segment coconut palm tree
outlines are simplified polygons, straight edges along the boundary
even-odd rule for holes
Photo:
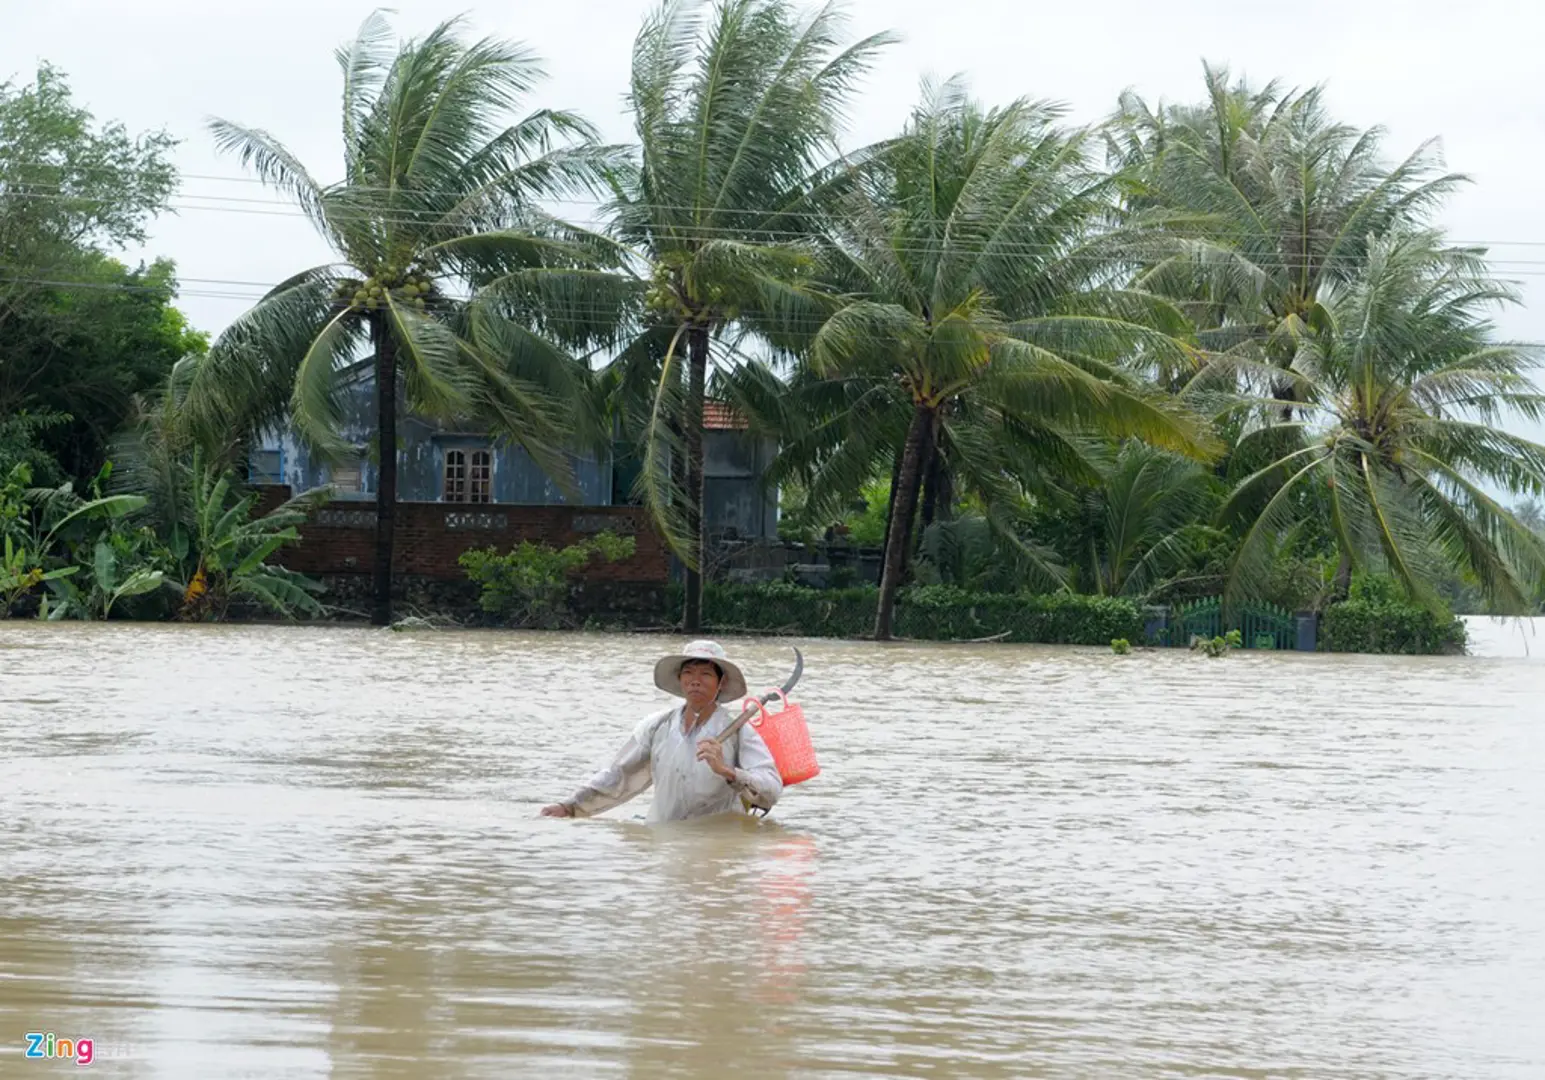
[[[1289,369],[1305,336],[1325,319],[1324,294],[1361,272],[1372,236],[1419,224],[1465,178],[1444,172],[1431,142],[1391,168],[1381,157],[1383,131],[1334,123],[1327,114],[1320,87],[1293,93],[1274,82],[1258,90],[1209,65],[1204,67],[1206,98],[1201,104],[1152,107],[1134,94],[1125,95],[1107,131],[1109,163],[1122,172],[1130,212],[1162,210],[1168,213],[1170,240],[1152,246],[1138,286],[1176,299],[1200,329],[1199,342],[1211,352],[1240,355]],[[1274,389],[1286,417],[1290,415],[1295,380],[1284,376]]]
[[[614,404],[641,447],[641,494],[686,570],[683,628],[694,633],[702,624],[703,476],[702,420],[709,372],[716,364],[734,368],[745,355],[739,346],[749,335],[775,351],[795,349],[825,314],[811,281],[815,212],[844,182],[849,166],[838,159],[835,141],[840,114],[857,79],[889,36],[877,34],[842,48],[842,21],[832,5],[803,16],[788,0],[718,0],[711,8],[692,0],[669,0],[648,19],[635,43],[629,101],[638,140],[638,160],[615,174],[609,212],[629,270],[617,299],[628,330],[608,377],[617,391]],[[596,305],[591,292],[573,306]],[[554,307],[550,295],[533,306]]]
[[[1217,535],[1208,525],[1222,497],[1221,486],[1204,466],[1132,440],[1103,454],[1100,483],[1073,490],[1068,497],[1047,501],[1037,535],[1060,551],[1075,569],[1073,584],[1079,591],[1099,595],[1143,597],[1167,582]]]
[[[325,185],[269,133],[220,119],[210,123],[217,144],[294,202],[338,254],[338,262],[301,271],[278,285],[222,335],[192,380],[187,400],[190,421],[212,444],[233,427],[247,434],[270,424],[291,423],[323,459],[342,453],[339,374],[364,346],[373,350],[379,472],[373,620],[390,622],[398,410],[404,403],[420,413],[445,417],[477,416],[524,449],[560,483],[570,483],[563,449],[575,430],[565,415],[582,396],[584,372],[565,352],[491,305],[466,302],[475,289],[519,268],[571,263],[583,258],[573,247],[574,234],[538,212],[542,198],[596,189],[610,153],[595,146],[590,126],[572,113],[542,109],[512,120],[514,109],[542,72],[525,48],[493,40],[463,43],[458,19],[443,23],[426,36],[394,48],[389,24],[376,13],[366,20],[354,42],[336,53],[342,72],[343,178]]]
[[[1246,597],[1260,590],[1273,544],[1320,505],[1327,507],[1331,535],[1340,554],[1336,589],[1344,596],[1353,568],[1372,564],[1396,576],[1413,597],[1438,604],[1429,583],[1456,569],[1473,578],[1489,600],[1506,613],[1527,610],[1535,585],[1545,573],[1545,541],[1505,508],[1492,493],[1499,489],[1536,497],[1545,492],[1545,447],[1495,426],[1511,413],[1536,421],[1545,413],[1545,399],[1528,376],[1537,359],[1527,348],[1492,341],[1486,309],[1517,297],[1489,277],[1479,250],[1446,247],[1435,233],[1416,230],[1365,240],[1366,258],[1358,275],[1325,288],[1314,324],[1302,334],[1292,364],[1295,419],[1283,420],[1278,409],[1256,410],[1240,449],[1257,439],[1279,449],[1271,461],[1238,484],[1222,508],[1223,521],[1244,529],[1225,595]],[[1279,378],[1275,368],[1256,387],[1263,392]]]
[[[1096,477],[1080,439],[1082,435],[1137,436],[1188,454],[1206,454],[1209,435],[1123,373],[1119,363],[1131,354],[1162,354],[1177,368],[1190,360],[1185,345],[1165,332],[1184,323],[1158,298],[1117,287],[1112,268],[1121,265],[1123,235],[1104,227],[1111,205],[1112,183],[1091,165],[1087,132],[1062,130],[1057,107],[1023,100],[989,111],[969,99],[958,81],[930,89],[900,138],[879,153],[826,221],[825,273],[847,302],[820,328],[809,350],[808,373],[784,410],[793,448],[811,459],[813,492],[845,497],[890,463],[894,481],[875,638],[889,639],[916,507],[931,474],[979,497],[1006,539],[1016,539],[1012,510],[1048,470]]]

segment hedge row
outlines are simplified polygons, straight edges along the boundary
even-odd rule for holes
[[[1145,622],[1138,605],[1128,600],[1065,594],[1042,595],[974,593],[947,586],[926,586],[903,590],[898,598],[893,630],[897,637],[920,640],[969,640],[992,638],[1021,643],[1108,645],[1114,637],[1141,641]],[[708,584],[704,599],[705,620],[712,630],[792,634],[815,637],[861,638],[872,635],[879,596],[876,587],[818,590],[778,582],[759,585]]]
[[[1321,615],[1318,649],[1325,652],[1431,655],[1463,653],[1467,642],[1465,623],[1457,617],[1437,614],[1425,608],[1386,598],[1355,596],[1328,608]]]
[[[898,638],[941,641],[993,638],[1020,643],[1107,645],[1115,638],[1143,642],[1145,616],[1131,600],[1068,594],[1047,595],[975,593],[948,586],[924,586],[900,592],[893,629]],[[705,621],[712,630],[842,638],[871,637],[879,594],[874,587],[820,590],[779,582],[759,585],[709,584],[705,593]],[[1320,617],[1319,651],[1423,655],[1463,653],[1467,641],[1464,621],[1449,615],[1440,615],[1390,595],[1358,589],[1349,600],[1329,607]]]

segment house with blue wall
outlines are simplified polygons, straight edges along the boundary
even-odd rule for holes
[[[565,505],[571,502],[523,448],[481,430],[457,427],[406,412],[398,421],[398,501],[507,505]],[[705,488],[705,529],[710,538],[771,539],[777,536],[778,493],[760,482],[777,452],[776,439],[754,437],[728,408],[710,402],[704,422]],[[345,376],[343,436],[355,451],[351,458],[332,466],[315,459],[289,429],[266,432],[249,458],[249,480],[258,484],[283,484],[298,492],[330,484],[339,500],[372,501],[376,497],[378,470],[374,460],[375,400],[373,372],[369,361],[356,365]],[[574,505],[613,506],[635,503],[631,490],[637,474],[628,443],[617,443],[606,455],[572,454],[569,459],[579,498]]]

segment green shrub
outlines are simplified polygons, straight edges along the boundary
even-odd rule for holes
[[[819,637],[856,637],[872,628],[878,592],[871,587],[839,589],[814,589],[780,581],[757,585],[710,584],[705,588],[705,618],[714,628],[771,633],[786,633]]]
[[[459,561],[471,580],[482,587],[480,602],[482,609],[516,626],[556,629],[576,624],[569,602],[574,575],[596,558],[609,563],[632,558],[636,549],[636,539],[603,532],[590,539],[559,549],[526,541],[505,554],[492,547],[464,552]]]
[[[871,547],[878,547],[884,544],[889,506],[889,480],[867,484],[862,491],[862,509],[854,508],[843,521],[849,528],[849,539],[853,544]]]
[[[994,638],[1013,642],[1106,645],[1114,638],[1142,639],[1145,620],[1137,605],[1127,600],[1066,594],[1035,595],[974,593],[949,586],[923,586],[903,590],[898,599],[895,627],[898,637],[922,640],[967,640]],[[709,584],[705,597],[705,616],[714,629],[759,633],[786,633],[817,637],[868,637],[872,632],[879,591],[872,587],[818,590],[777,582],[760,585]]]
[[[1364,599],[1351,599],[1331,606],[1323,613],[1320,626],[1319,649],[1326,652],[1348,652],[1423,655],[1463,653],[1467,640],[1466,627],[1461,619],[1407,603],[1381,603]]]
[[[1209,640],[1199,636],[1193,637],[1190,646],[1191,650],[1201,652],[1211,658],[1221,658],[1233,650],[1243,648],[1243,640],[1241,632],[1232,628],[1223,635],[1216,636]]]
[[[957,640],[996,637],[1015,642],[1102,645],[1117,637],[1142,638],[1145,623],[1139,606],[1131,600],[1070,594],[1019,594],[973,593],[951,586],[923,586],[904,591],[898,604],[896,623],[898,635],[922,639]]]
[[[1319,637],[1320,651],[1420,655],[1463,653],[1467,642],[1467,630],[1462,620],[1446,612],[1434,612],[1407,599],[1396,582],[1386,577],[1361,577],[1354,581],[1347,600],[1331,606],[1322,614]]]

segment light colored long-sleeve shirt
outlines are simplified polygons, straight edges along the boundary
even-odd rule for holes
[[[690,731],[684,730],[684,704],[646,717],[635,728],[611,764],[594,775],[564,803],[578,817],[589,817],[621,805],[651,787],[655,789],[647,821],[662,822],[722,813],[735,809],[739,801],[769,811],[780,797],[783,786],[778,770],[762,736],[748,723],[724,743],[724,763],[734,769],[734,782],[724,779],[696,757],[698,742],[720,734],[735,718],[721,706],[709,718]]]

